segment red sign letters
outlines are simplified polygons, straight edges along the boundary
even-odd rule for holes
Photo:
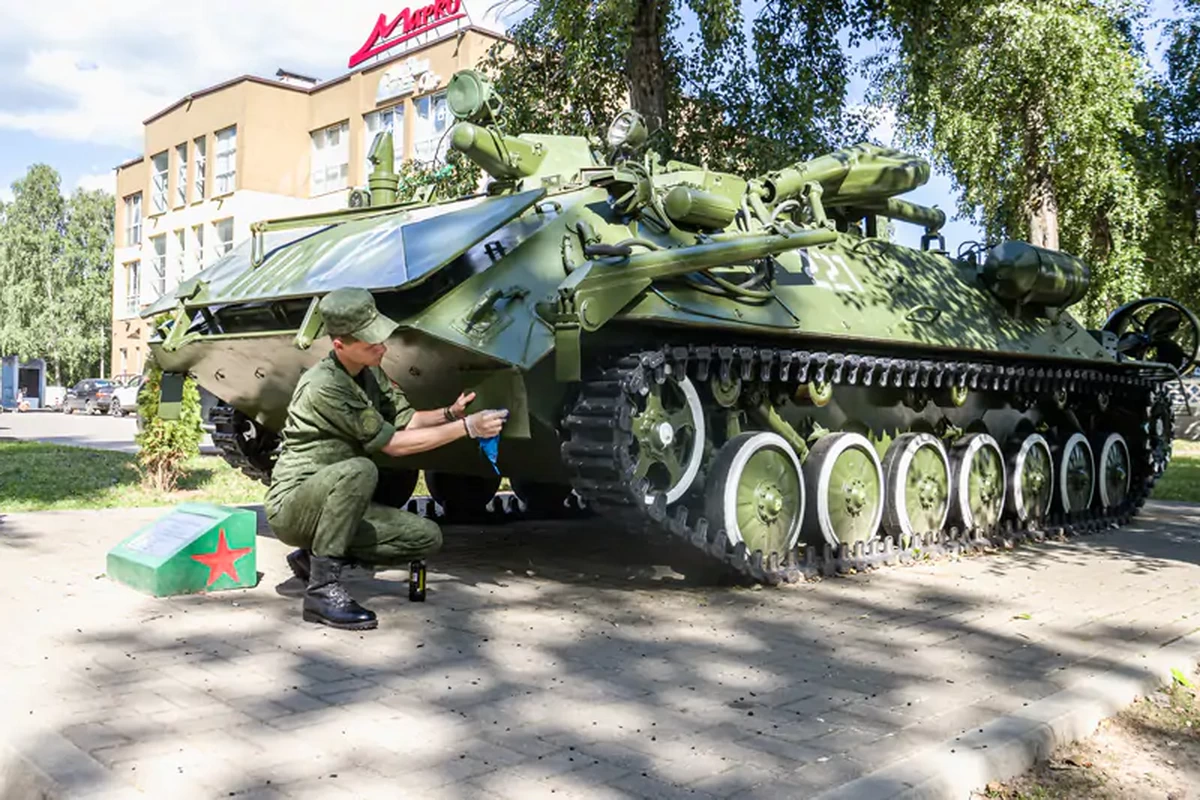
[[[415,8],[405,8],[389,23],[386,14],[381,14],[364,45],[350,57],[348,66],[352,69],[368,59],[421,34],[467,16],[462,7],[462,0],[436,0],[431,5]],[[399,27],[400,35],[393,37]]]

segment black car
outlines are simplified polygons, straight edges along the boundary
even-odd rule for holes
[[[111,381],[100,379],[87,379],[80,382],[68,390],[62,406],[63,413],[73,413],[77,410],[85,411],[90,414],[107,412],[111,403],[115,387]]]

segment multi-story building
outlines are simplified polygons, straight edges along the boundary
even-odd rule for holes
[[[453,72],[476,65],[499,38],[498,33],[471,25],[458,0],[441,0],[433,7],[402,11],[391,24],[382,15],[364,46],[350,58],[351,72],[327,82],[280,70],[274,79],[243,75],[188,95],[144,122],[144,154],[118,166],[113,296],[112,374],[141,372],[151,326],[137,317],[140,310],[228,252],[235,244],[249,237],[249,225],[258,220],[346,207],[349,188],[365,185],[370,169],[366,154],[377,131],[392,130],[397,164],[408,157],[430,162],[445,157],[448,124],[444,88]]]

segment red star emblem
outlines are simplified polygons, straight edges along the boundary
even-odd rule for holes
[[[228,547],[223,527],[219,532],[219,538],[217,550],[207,554],[192,555],[191,558],[207,566],[210,571],[206,588],[211,586],[224,575],[229,575],[236,583],[238,579],[236,561],[252,551],[251,547],[232,549]]]

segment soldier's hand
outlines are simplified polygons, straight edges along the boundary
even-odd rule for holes
[[[453,419],[462,419],[467,416],[466,407],[475,399],[476,395],[474,392],[463,392],[458,398],[449,408],[451,414]]]
[[[468,415],[465,419],[468,435],[473,439],[488,438],[499,435],[509,412],[505,409],[498,410],[487,409]]]

